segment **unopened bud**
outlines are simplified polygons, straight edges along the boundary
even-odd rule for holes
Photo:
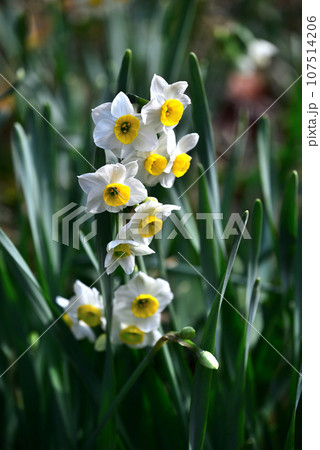
[[[215,357],[211,353],[207,351],[201,350],[198,356],[200,364],[210,369],[218,369],[219,365],[219,364]]]
[[[196,332],[194,328],[190,326],[187,326],[182,329],[179,334],[182,339],[193,339],[196,333]]]
[[[102,333],[97,339],[95,343],[94,348],[95,350],[100,352],[105,351],[106,347],[106,334],[104,333]]]

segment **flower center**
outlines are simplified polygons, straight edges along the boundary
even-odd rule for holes
[[[172,126],[177,124],[180,120],[183,114],[183,107],[182,103],[178,100],[172,99],[168,99],[170,100],[166,100],[161,109],[160,119],[162,124],[166,126]]]
[[[145,334],[145,333],[135,326],[127,326],[127,327],[121,330],[120,333],[120,339],[125,343],[131,345],[135,345],[143,342]]]
[[[152,215],[150,215],[140,221],[139,228],[138,230],[140,235],[143,237],[149,237],[153,236],[161,230],[163,225],[163,221],[160,219]]]
[[[116,120],[114,129],[114,133],[116,137],[121,143],[126,144],[130,144],[134,141],[137,136],[140,125],[140,120],[135,117],[131,115],[124,115]]]
[[[113,251],[113,256],[116,258],[124,258],[131,255],[131,252],[129,244],[120,244],[116,246]]]
[[[159,307],[159,304],[156,298],[148,294],[143,294],[138,296],[133,300],[131,308],[134,315],[135,316],[139,318],[147,318],[155,314]]]
[[[70,328],[72,327],[73,323],[72,319],[70,318],[69,314],[65,313],[66,314],[63,314],[62,318],[66,325]]]
[[[172,171],[176,177],[180,177],[184,175],[186,173],[190,166],[191,157],[188,155],[183,153],[179,155],[178,155],[173,162]]]
[[[81,320],[88,324],[89,326],[94,327],[98,325],[99,325],[101,318],[101,310],[98,308],[91,305],[82,305],[78,307],[77,311],[79,320]]]
[[[155,176],[160,175],[164,170],[167,164],[167,160],[164,156],[154,153],[149,156],[145,159],[144,166],[147,172]]]
[[[107,205],[114,206],[118,206],[126,204],[129,201],[130,197],[130,189],[128,186],[120,184],[121,183],[111,183],[113,184],[108,184],[105,188],[103,194],[104,201],[105,201]]]

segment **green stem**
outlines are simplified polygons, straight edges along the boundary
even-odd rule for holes
[[[123,387],[115,399],[111,404],[109,408],[103,417],[90,440],[88,448],[92,448],[91,446],[99,435],[106,423],[114,414],[119,406],[135,383],[137,381],[156,354],[160,349],[168,340],[166,336],[162,336],[151,350],[142,361],[133,373],[130,378],[127,382]]]

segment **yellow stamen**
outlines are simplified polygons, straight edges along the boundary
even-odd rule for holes
[[[129,326],[120,331],[120,339],[125,343],[131,345],[135,345],[143,342],[145,334],[145,333],[135,326]]]
[[[114,248],[113,252],[113,256],[116,258],[123,258],[131,255],[131,252],[129,244],[120,244]]]
[[[103,194],[104,201],[105,201],[107,205],[114,206],[120,206],[125,204],[129,201],[130,197],[130,189],[128,186],[120,184],[121,183],[111,183],[113,184],[108,184],[105,188]]]
[[[77,311],[79,320],[81,320],[88,324],[89,326],[94,327],[98,325],[99,325],[101,318],[101,310],[98,308],[91,305],[82,305],[78,307]]]
[[[139,234],[143,237],[149,237],[153,236],[161,230],[163,225],[163,221],[160,219],[152,215],[145,217],[141,222],[140,221],[138,232],[139,230]]]
[[[73,322],[69,315],[70,314],[65,313],[62,317],[63,320],[68,327],[71,328],[73,324]]]
[[[133,313],[136,317],[143,318],[147,318],[155,314],[159,307],[159,304],[156,298],[148,294],[143,294],[138,296],[133,300],[131,308]]]
[[[166,126],[172,126],[177,124],[180,120],[183,114],[183,107],[182,103],[178,100],[172,99],[168,99],[170,100],[166,100],[161,109],[161,113],[160,118],[162,124]]]
[[[160,175],[164,170],[167,164],[167,160],[164,156],[154,153],[149,156],[145,159],[144,166],[147,172],[155,176]]]
[[[135,117],[131,115],[124,115],[117,119],[115,123],[114,132],[116,137],[121,143],[126,144],[130,144],[134,141],[137,136],[140,125],[140,120]]]
[[[172,171],[176,177],[180,177],[184,175],[186,173],[190,166],[191,157],[187,154],[181,153],[176,157],[172,167]]]

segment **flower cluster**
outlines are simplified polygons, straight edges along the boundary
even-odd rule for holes
[[[185,109],[191,102],[189,97],[184,94],[187,87],[187,82],[177,82],[170,85],[160,76],[154,74],[150,90],[150,101],[145,104],[139,113],[139,105],[131,103],[128,96],[122,92],[118,93],[112,102],[105,103],[92,110],[92,117],[95,124],[93,138],[96,145],[101,148],[112,152],[118,162],[114,164],[106,164],[93,173],[87,173],[78,177],[80,186],[87,195],[86,211],[97,214],[107,211],[121,214],[125,209],[131,213],[130,220],[118,228],[116,236],[107,244],[105,266],[107,274],[111,274],[119,266],[129,275],[135,271],[135,256],[142,256],[154,253],[150,246],[153,237],[162,229],[163,223],[172,211],[181,208],[175,205],[162,204],[154,197],[148,197],[146,186],[154,186],[159,183],[166,188],[172,187],[175,179],[183,176],[189,169],[191,158],[188,152],[196,146],[199,136],[195,133],[185,135],[177,143],[174,130],[182,117]],[[161,279],[154,279],[139,271],[129,282],[117,289],[114,295],[111,335],[111,341],[116,344],[125,343],[136,348],[152,345],[160,336],[158,329],[160,325],[161,313],[173,298],[168,282]],[[69,301],[58,296],[57,303],[65,309],[64,319],[77,339],[86,337],[92,341],[96,340],[92,328],[100,325],[103,331],[106,326],[102,301],[96,289],[90,289],[77,280],[74,286],[76,296]]]

